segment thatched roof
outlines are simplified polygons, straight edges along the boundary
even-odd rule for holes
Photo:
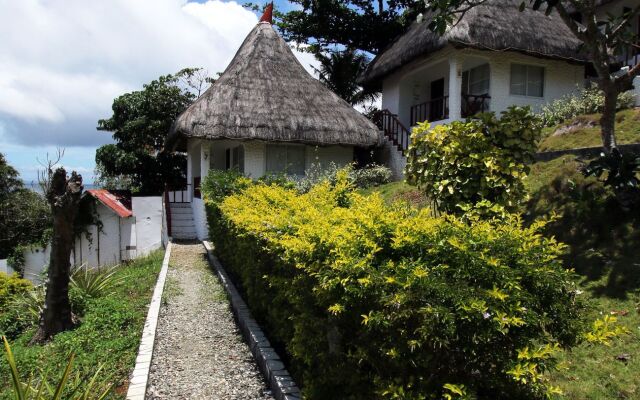
[[[579,52],[580,42],[565,25],[555,11],[547,17],[541,12],[528,8],[521,12],[518,8],[520,0],[491,0],[468,11],[456,25],[449,29],[441,36],[429,30],[428,25],[433,17],[427,15],[422,22],[413,24],[406,33],[398,38],[385,50],[374,59],[359,80],[363,84],[374,87],[379,86],[382,79],[402,66],[421,57],[426,57],[448,45],[460,48],[473,48],[492,51],[513,51],[537,57],[559,59],[574,62],[585,62],[587,58]]]
[[[183,147],[185,138],[256,140],[306,143],[317,145],[345,145],[368,146],[380,144],[381,134],[378,128],[364,116],[310,75],[298,61],[289,47],[268,22],[260,22],[249,34],[222,76],[176,120],[171,130],[167,144],[169,148]]]

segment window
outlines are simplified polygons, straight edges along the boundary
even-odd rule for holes
[[[244,146],[240,145],[235,147],[226,149],[225,156],[225,167],[227,170],[231,169],[235,169],[239,172],[244,173]]]
[[[281,144],[267,144],[266,149],[266,173],[285,173],[291,175],[304,175],[305,161],[305,147],[301,145]]]
[[[490,71],[489,64],[484,64],[463,72],[462,77],[462,93],[464,94],[479,95],[488,94],[490,87]]]
[[[544,77],[544,68],[542,67],[516,64],[511,64],[511,71],[510,94],[515,95],[519,95],[535,97],[543,97]]]

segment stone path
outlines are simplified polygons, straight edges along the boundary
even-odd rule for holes
[[[273,399],[252,357],[248,346],[244,343],[233,318],[224,290],[206,262],[205,249],[201,243],[193,244],[173,244],[169,269],[158,325],[146,399],[243,399]]]

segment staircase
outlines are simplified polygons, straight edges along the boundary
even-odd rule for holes
[[[190,203],[174,203],[170,203],[171,235],[173,239],[184,240],[192,240],[197,239],[197,235],[191,205]]]
[[[399,120],[397,115],[392,113],[386,109],[379,112],[375,117],[375,122],[392,144],[396,146],[399,151],[404,155],[408,149],[410,132]]]

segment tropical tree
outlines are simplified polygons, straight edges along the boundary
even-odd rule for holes
[[[9,258],[19,251],[21,246],[43,241],[47,231],[51,225],[49,208],[43,196],[25,187],[16,169],[9,165],[2,153],[0,153],[0,259]]]
[[[319,80],[335,93],[353,106],[375,99],[375,94],[365,90],[358,84],[354,78],[361,74],[366,68],[370,60],[364,53],[360,53],[353,49],[348,49],[343,51],[334,51],[326,53],[317,53],[315,56],[320,63],[320,68],[314,68],[318,74]]]
[[[358,0],[326,0],[322,1],[308,0],[289,0],[293,5],[293,10],[285,13],[276,13],[277,24],[285,40],[299,44],[306,44],[311,46],[311,51],[315,52],[332,48],[336,46],[375,54],[386,48],[389,43],[405,31],[406,27],[415,21],[417,15],[424,10],[424,3],[413,0],[376,0],[372,1]]]
[[[110,118],[98,120],[98,130],[111,132],[116,143],[105,145],[96,150],[96,159],[98,180],[116,186],[124,184],[134,191],[141,194],[160,194],[165,184],[176,185],[184,181],[186,170],[186,157],[182,154],[162,152],[166,137],[175,118],[197,98],[213,80],[199,68],[186,68],[175,74],[165,75],[143,86],[142,90],[123,94],[115,99],[112,106],[113,114]]]
[[[564,23],[583,44],[583,49],[588,56],[597,74],[597,83],[604,95],[604,105],[600,122],[602,143],[606,153],[618,153],[615,132],[616,103],[618,94],[631,88],[633,79],[640,71],[640,62],[627,69],[620,69],[620,58],[631,49],[638,52],[638,37],[631,24],[640,14],[640,4],[625,11],[620,15],[608,15],[604,20],[598,12],[599,0],[523,0],[520,6],[521,12],[528,6],[535,10],[548,14],[556,10]],[[428,27],[441,34],[452,24],[457,23],[468,10],[484,3],[489,0],[439,0],[427,2],[428,9],[434,13],[435,17]]]

